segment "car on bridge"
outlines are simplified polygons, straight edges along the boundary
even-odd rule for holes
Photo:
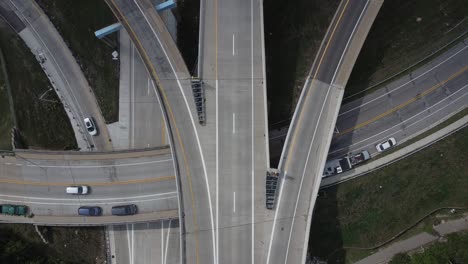
[[[137,213],[137,206],[134,204],[129,204],[131,205],[126,205],[116,206],[112,207],[112,215],[120,216],[133,215]]]
[[[25,216],[26,216],[28,209],[28,207],[23,205],[19,205],[3,204],[4,205],[0,205],[1,209],[1,213],[6,215]]]
[[[70,186],[66,188],[66,194],[86,195],[87,193],[88,195],[90,188],[88,186],[82,185],[84,186]]]
[[[83,206],[85,207],[80,207],[78,210],[78,214],[84,216],[101,216],[102,214],[102,208],[97,206]]]
[[[90,135],[95,136],[97,135],[97,130],[96,126],[92,117],[86,117],[88,118],[84,118],[84,123],[87,130]]]

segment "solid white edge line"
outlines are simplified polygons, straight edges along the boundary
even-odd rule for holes
[[[134,2],[142,14],[151,29],[167,59],[176,78],[176,82],[177,82],[187,108],[190,117],[194,132],[197,142],[201,160],[202,160],[202,164],[207,192],[208,200],[209,204],[211,225],[212,226],[211,230],[213,243],[213,251],[216,252],[215,241],[215,228],[213,216],[213,212],[211,198],[210,190],[208,182],[208,178],[207,174],[206,165],[199,138],[195,123],[188,102],[177,74],[161,41],[160,40],[151,24],[148,20],[145,14],[142,10],[138,3],[134,0]],[[216,261],[216,256],[213,256],[215,263]]]
[[[131,264],[132,262],[132,251],[130,239],[130,235],[129,224],[126,224],[127,241],[128,247],[128,251],[129,263]]]
[[[216,197],[216,217],[216,248],[215,252],[216,258],[216,262],[214,263],[219,263],[219,106],[218,102],[219,98],[219,83],[217,78],[215,81],[215,93],[216,101],[215,99],[216,117],[216,129],[215,133],[216,141],[216,169],[215,167],[216,173],[215,171]],[[218,78],[218,76],[215,77]]]
[[[251,190],[252,188],[251,195],[251,215],[252,213],[251,220],[251,251],[252,249],[251,256],[251,263],[254,264],[255,262],[255,202],[255,168],[255,133],[254,135],[255,127],[255,117],[254,112],[255,114],[254,95],[254,69],[253,71],[254,63],[254,57],[253,59],[254,54],[253,47],[254,49],[253,36],[253,25],[254,21],[253,16],[253,0],[251,0],[251,44],[251,101],[252,99],[251,106],[252,115],[251,117],[252,121],[251,122],[251,136],[252,140],[251,149],[252,174],[251,181]]]
[[[266,76],[266,70],[265,55],[264,32],[264,22],[263,5],[263,1],[258,1],[260,10],[260,17],[261,25],[260,29],[261,39],[261,47],[262,65],[263,99],[263,108],[265,120],[264,119],[265,133],[265,142],[266,150],[265,152],[266,166],[268,170],[270,168],[270,164],[269,141],[269,136],[268,113],[267,101]]]
[[[131,259],[131,263],[133,264],[134,262],[134,254],[135,256],[134,251],[135,253],[134,247],[135,243],[134,242],[134,232],[135,232],[134,228],[134,224],[132,222],[131,227],[131,245],[132,247],[131,252],[132,250]]]
[[[173,198],[177,198],[179,196],[169,196],[167,197],[148,199],[136,200],[124,201],[112,202],[114,201],[108,202],[104,202],[99,203],[97,202],[93,204],[97,205],[106,205],[119,204],[123,204],[129,202],[137,203],[152,202],[160,200],[168,200]],[[75,203],[71,202],[67,203],[63,203],[43,202],[36,202],[20,200],[0,199],[0,201],[9,202],[15,203],[13,202],[22,203],[32,204],[53,205],[76,206],[79,206],[83,204],[81,203]]]
[[[101,168],[120,167],[124,167],[141,165],[150,164],[161,163],[171,161],[173,161],[173,159],[164,159],[166,160],[161,160],[142,162],[130,163],[126,163],[110,165],[92,165],[74,166],[54,165],[44,165],[28,164],[25,166],[30,167],[34,167],[53,168],[74,168],[79,169],[79,168],[83,169],[90,168]]]
[[[164,262],[164,221],[161,221],[161,264],[165,263]]]
[[[132,136],[130,140],[130,147],[134,149],[135,141],[135,102],[136,104],[135,95],[135,63],[134,58],[135,48],[132,42],[131,45],[131,80],[130,84],[131,96],[131,114],[132,118],[131,123],[131,128]]]
[[[146,198],[165,195],[174,194],[178,193],[176,192],[168,192],[166,193],[162,193],[147,195],[138,196],[126,197],[106,198],[92,198],[88,199],[79,197],[74,195],[67,197],[70,199],[74,197],[75,198],[79,198],[80,201],[90,201],[119,200],[126,200],[135,199]],[[55,200],[62,201],[68,198],[64,197],[65,198],[54,198],[38,197],[20,196],[16,195],[0,194],[0,198],[1,196],[13,198],[18,198],[32,200]]]
[[[164,259],[163,263],[166,264],[167,260],[168,251],[168,247],[170,235],[171,229],[171,223],[172,219],[169,219],[168,227],[168,231],[166,237],[166,243],[164,255]]]

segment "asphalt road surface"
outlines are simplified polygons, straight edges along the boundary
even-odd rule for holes
[[[281,183],[270,242],[268,246],[267,263],[305,263],[310,225],[313,209],[337,116],[346,83],[358,54],[382,2],[369,0],[353,1],[344,0],[339,6],[312,67],[309,78],[306,82],[289,130],[279,167],[281,174]]]
[[[340,110],[336,127],[336,132],[333,138],[328,158],[334,158],[346,155],[348,153],[356,153],[363,150],[367,150],[373,155],[377,154],[375,145],[391,137],[395,137],[397,144],[406,141],[423,132],[429,128],[462,109],[468,106],[468,45],[462,42],[422,67],[368,95],[342,106]]]

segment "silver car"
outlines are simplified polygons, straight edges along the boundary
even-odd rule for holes
[[[84,123],[87,130],[89,134],[93,136],[97,135],[97,129],[94,122],[92,117],[88,117],[90,118],[84,118]]]
[[[397,143],[395,139],[395,138],[392,137],[387,140],[383,142],[376,145],[376,148],[378,152],[381,152],[390,148],[396,145]]]

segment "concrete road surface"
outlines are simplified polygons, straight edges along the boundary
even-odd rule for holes
[[[168,145],[168,137],[162,112],[162,108],[156,93],[156,88],[136,48],[132,43],[124,28],[119,32],[120,52],[120,76],[119,109],[119,121],[107,126],[112,137],[114,148],[119,149],[130,149],[154,147]]]
[[[111,245],[111,264],[164,264],[181,263],[180,233],[179,224],[177,219],[154,222],[129,224],[118,226],[108,226],[109,240],[116,242]]]
[[[13,17],[11,11],[6,19],[9,19],[9,23],[13,25],[15,29],[19,29],[18,34],[26,43],[41,65],[52,84],[64,106],[74,131],[78,146],[84,150],[111,150],[112,146],[106,126],[95,97],[77,62],[61,37],[53,25],[37,4],[32,0],[7,0],[2,2],[2,8],[7,8],[15,13],[17,18]],[[92,136],[87,133],[83,119],[86,117],[93,117],[99,131],[98,136]],[[18,26],[18,19],[21,20],[25,27]]]
[[[201,38],[200,76],[204,82],[207,92],[207,107],[214,106],[216,139],[215,152],[216,213],[217,263],[251,263],[261,260],[263,255],[262,245],[271,231],[271,225],[263,220],[272,218],[272,213],[265,208],[265,197],[264,193],[266,172],[269,166],[268,148],[267,115],[264,67],[263,18],[261,1],[248,0],[244,1],[207,0],[202,2],[200,38]]]
[[[312,67],[309,78],[306,82],[289,130],[279,167],[282,174],[281,183],[270,242],[268,248],[267,263],[305,263],[311,218],[321,178],[338,112],[343,94],[343,90],[364,40],[380,8],[382,1],[363,0],[357,1],[344,0],[339,6]]]

